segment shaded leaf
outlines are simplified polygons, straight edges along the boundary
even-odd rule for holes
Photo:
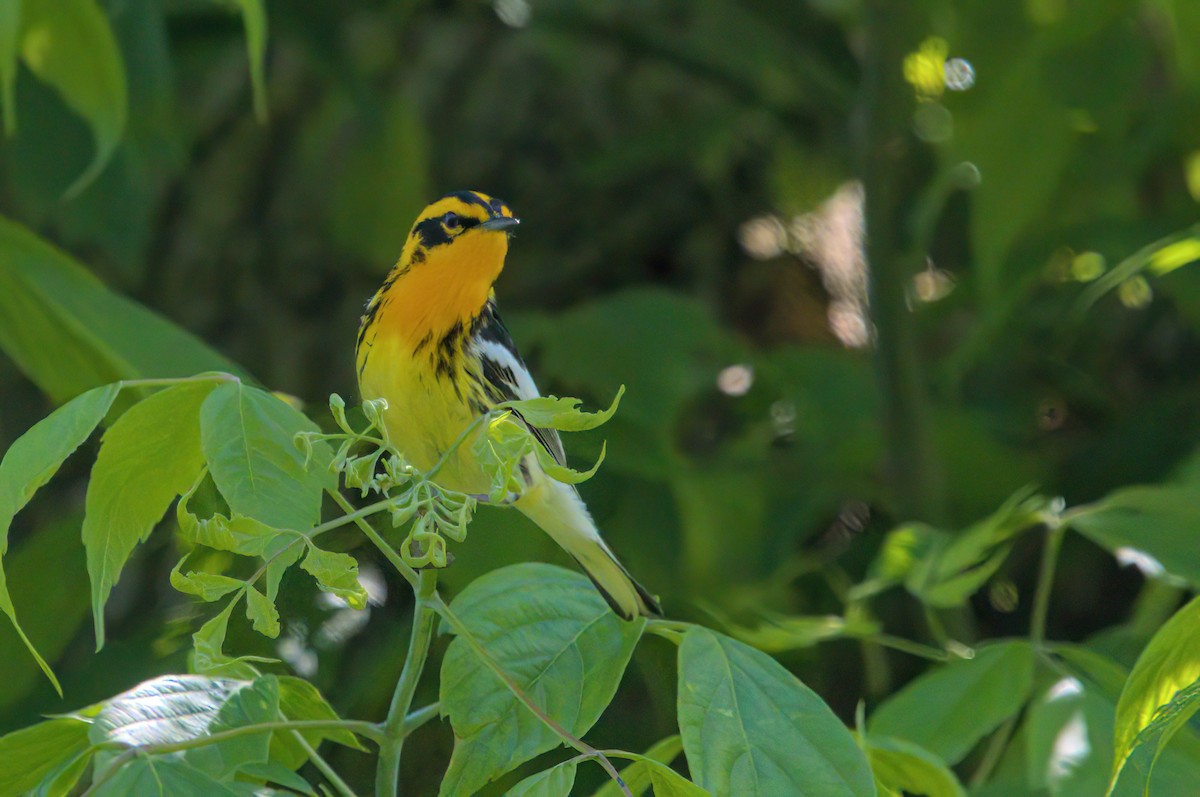
[[[133,301],[112,292],[73,259],[19,224],[0,217],[0,345],[21,370],[56,402],[61,403],[90,388],[122,379],[176,377],[186,377],[205,372],[221,371],[245,376],[241,369],[190,334]]]
[[[96,146],[96,153],[90,165],[68,190],[68,196],[79,193],[102,171],[111,158],[124,132],[128,109],[125,69],[120,50],[106,17],[95,0],[23,0],[21,12],[21,52],[24,62],[39,79],[55,88],[69,107],[85,119],[92,131]]]
[[[21,0],[0,4],[0,111],[4,118],[3,128],[6,135],[11,137],[16,131],[17,124],[15,90],[18,58]]]
[[[1031,646],[1026,641],[1009,641],[988,644],[979,648],[974,658],[941,665],[921,676],[887,699],[870,718],[870,733],[893,737],[917,744],[950,764],[956,764],[985,736],[1022,708],[1032,689],[1034,655]]]
[[[214,382],[180,383],[153,395],[133,406],[106,432],[88,483],[82,537],[87,553],[97,650],[105,643],[103,608],[133,548],[146,539],[173,500],[191,487],[203,466],[197,417],[201,404],[213,389]]]
[[[0,608],[9,618],[21,639],[40,667],[61,694],[61,689],[53,673],[20,627],[8,588],[2,560],[8,549],[8,531],[14,516],[57,471],[65,459],[84,442],[108,412],[120,389],[119,385],[111,384],[85,392],[58,409],[32,427],[11,445],[0,462]]]
[[[43,778],[71,760],[88,747],[88,723],[74,718],[61,718],[45,721],[0,737],[0,797],[18,797],[35,788]]]
[[[211,735],[230,729],[278,720],[279,711],[279,687],[275,676],[262,676],[234,691],[220,707],[205,730],[205,735]],[[265,764],[269,757],[270,731],[245,735],[186,751],[184,757],[190,764],[219,779],[225,779],[241,771],[248,764]]]
[[[243,19],[255,114],[259,122],[266,123],[268,116],[265,70],[265,61],[267,41],[267,18],[263,0],[222,0],[224,4],[231,5],[238,9]]]
[[[473,581],[451,604],[478,642],[530,700],[574,735],[582,735],[594,724],[615,693],[645,621],[623,622],[610,610],[584,576],[554,566],[529,563],[502,568]],[[457,741],[441,790],[441,795],[470,794],[505,772],[561,743],[560,738],[540,721],[480,659],[465,639],[455,638],[442,663],[441,698],[443,712],[449,716]]]
[[[866,759],[850,733],[821,698],[770,657],[742,643],[706,629],[694,627],[686,633],[679,650],[678,721],[690,771],[698,784],[717,795],[811,795],[823,797],[874,795],[873,779]]]

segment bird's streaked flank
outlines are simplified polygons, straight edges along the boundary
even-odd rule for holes
[[[540,394],[497,312],[493,287],[504,266],[510,232],[519,222],[504,202],[473,190],[449,194],[427,207],[415,221],[398,261],[368,305],[358,334],[356,357],[362,398],[387,400],[383,418],[389,439],[418,470],[429,471],[473,420],[501,402],[534,398]],[[630,577],[600,536],[576,488],[547,477],[533,456],[521,464],[525,487],[514,504],[578,561],[615,611],[625,619],[661,613],[656,599]],[[487,494],[491,482],[475,460],[469,444],[458,447],[434,478],[446,488],[470,494]],[[530,427],[540,443],[560,465],[566,462],[557,431]]]

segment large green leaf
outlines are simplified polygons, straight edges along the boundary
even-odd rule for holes
[[[40,421],[14,442],[0,462],[0,610],[8,616],[21,639],[58,690],[58,683],[49,667],[37,652],[21,628],[8,590],[2,559],[8,548],[8,531],[13,517],[56,472],[63,462],[92,432],[104,417],[120,389],[119,385],[111,384],[84,393]]]
[[[875,794],[874,781],[866,758],[850,733],[820,697],[769,656],[742,643],[698,626],[686,632],[679,650],[678,712],[679,725],[690,770],[697,783],[717,797],[768,795],[811,795],[815,797],[855,797]]]
[[[940,666],[921,676],[885,701],[870,719],[870,732],[913,742],[950,764],[956,764],[987,734],[1021,709],[1032,690],[1034,652],[1026,641],[1008,641],[989,644],[979,648],[974,658],[956,661]]]
[[[0,347],[15,361],[19,368],[58,404],[90,388],[122,379],[184,377],[207,371],[224,371],[245,376],[240,368],[186,332],[133,301],[112,292],[73,259],[17,223],[0,217]]]
[[[1196,598],[1181,609],[1155,634],[1139,657],[1125,684],[1117,706],[1114,737],[1113,785],[1127,766],[1135,763],[1146,789],[1156,761],[1168,742],[1200,707],[1200,598]]]
[[[76,194],[88,185],[104,168],[114,153],[124,131],[127,117],[128,105],[124,63],[114,35],[102,10],[95,0],[23,0],[21,12],[21,51],[24,62],[35,75],[56,89],[70,108],[84,118],[92,130],[96,145],[96,153],[90,165],[68,191],[68,195]]]
[[[314,448],[314,455],[306,470],[305,455],[292,443],[297,432],[319,430],[308,418],[285,402],[265,391],[235,381],[219,386],[205,401],[200,414],[203,450],[213,479],[232,512],[249,517],[276,528],[304,531],[318,523],[324,488],[334,485],[327,466],[329,459]]]
[[[198,416],[203,400],[213,391],[214,382],[204,381],[178,384],[153,395],[132,407],[106,432],[88,485],[82,534],[87,552],[97,649],[105,643],[103,608],[133,548],[146,539],[174,499],[189,490],[203,467]]]
[[[1116,491],[1098,502],[1074,510],[1067,516],[1073,528],[1114,553],[1126,549],[1144,552],[1161,564],[1171,575],[1187,580],[1192,586],[1200,586],[1200,547],[1196,543],[1196,529],[1200,527],[1200,491],[1194,484],[1133,487]]]
[[[88,723],[72,717],[48,720],[14,732],[0,738],[0,797],[20,797],[34,788],[44,777],[88,747]]]
[[[486,652],[533,703],[576,737],[590,729],[613,697],[645,622],[623,622],[611,611],[583,575],[545,564],[522,564],[503,568],[477,579],[455,599],[451,606]],[[505,772],[562,742],[559,737],[518,700],[507,684],[488,669],[466,639],[456,638],[448,648],[441,670],[441,710],[449,716],[457,741],[441,790],[442,795],[470,794]]]

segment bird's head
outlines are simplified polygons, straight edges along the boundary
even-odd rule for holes
[[[475,272],[495,279],[503,265],[509,235],[520,222],[505,202],[477,191],[461,191],[448,194],[426,207],[418,217],[409,234],[400,261],[401,267],[419,267]],[[451,274],[443,274],[448,278],[454,279]]]

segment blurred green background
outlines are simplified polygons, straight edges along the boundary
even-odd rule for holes
[[[0,146],[0,213],[69,253],[105,284],[193,333],[269,387],[300,397],[320,419],[329,393],[355,396],[352,350],[358,318],[424,204],[449,190],[476,189],[505,198],[524,221],[497,289],[502,311],[544,391],[606,404],[621,383],[629,390],[615,421],[567,448],[582,463],[608,438],[608,461],[583,493],[605,534],[641,582],[662,595],[669,614],[751,632],[849,721],[860,698],[873,705],[921,669],[922,661],[845,640],[812,646],[820,631],[770,621],[841,613],[845,587],[862,578],[889,527],[916,518],[954,531],[985,515],[1029,483],[1076,506],[1124,485],[1200,473],[1200,276],[1196,221],[1200,187],[1200,6],[1190,0],[976,0],[893,3],[875,25],[859,0],[292,2],[73,0],[47,12],[48,0],[25,0],[39,14],[79,14],[112,31],[115,61],[84,33],[68,66],[38,61],[38,42],[24,38],[5,120],[17,124]],[[166,527],[138,551],[109,602],[110,644],[94,655],[80,524],[89,457],[75,459],[14,524],[5,566],[24,627],[61,676],[67,697],[60,702],[5,623],[0,628],[0,733],[114,694],[154,674],[179,670],[200,611],[167,584],[179,548]],[[69,396],[120,375],[188,373],[194,342],[167,339],[120,303],[94,301],[90,280],[39,281],[37,261],[6,226],[0,241],[0,448]],[[290,575],[280,602],[286,628],[274,653],[317,683],[344,716],[381,718],[405,652],[408,593],[366,547],[355,550],[378,601],[364,614],[337,608]],[[1138,573],[1078,537],[1069,537],[1050,617],[1050,636],[1081,640],[1104,629],[1126,665],[1156,614]],[[674,728],[673,648],[653,639],[642,645],[617,701],[589,739],[638,751]],[[964,641],[1026,632],[1039,547],[1025,540],[967,609],[941,618]],[[501,563],[566,557],[516,513],[483,510],[443,581],[452,591]],[[433,793],[453,741],[445,724],[418,733],[403,763],[415,793]],[[930,640],[920,604],[894,589],[871,607],[888,633]],[[860,176],[880,189],[865,210],[882,258],[868,279]],[[364,756],[337,748],[330,756],[364,792],[373,778]],[[270,642],[233,630],[229,650],[271,653]],[[114,150],[93,181],[78,185],[99,143]],[[261,41],[265,83],[256,94],[250,66]],[[871,292],[881,313],[877,339],[867,312]]]

